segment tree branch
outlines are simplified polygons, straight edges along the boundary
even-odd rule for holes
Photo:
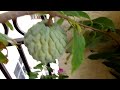
[[[11,11],[4,13],[0,14],[0,23],[4,23],[11,19],[13,19],[13,20],[17,18],[18,17],[26,15],[29,15],[37,13],[44,14],[48,14],[53,11]]]
[[[4,23],[11,19],[13,19],[13,20],[17,18],[18,17],[26,15],[29,15],[37,13],[44,14],[48,14],[52,16],[50,17],[55,17],[56,16],[62,18],[63,18],[69,21],[74,21],[72,19],[67,16],[64,15],[59,13],[60,12],[54,11],[11,11],[1,14],[0,15],[0,23]],[[79,25],[85,27],[85,28],[89,28],[95,31],[97,31],[105,34],[112,38],[120,47],[120,39],[115,37],[117,36],[117,37],[119,36],[115,33],[110,33],[106,32],[103,30],[99,30],[89,26],[79,23]]]
[[[69,19],[71,18],[66,18],[68,17],[61,14],[56,11],[10,11],[8,12],[7,12],[0,14],[0,23],[4,23],[11,19],[13,19],[13,20],[17,18],[18,17],[26,15],[29,15],[37,13],[44,14],[48,14],[52,16],[53,17],[57,16],[68,20]]]
[[[115,41],[118,46],[120,46],[120,41],[119,37],[120,39],[119,35],[115,34],[117,33],[109,32],[105,32],[107,31],[97,29],[86,25],[80,23],[79,25],[83,26],[84,28],[88,28],[94,31],[96,31],[104,34],[108,36]]]

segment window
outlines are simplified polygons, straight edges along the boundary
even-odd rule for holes
[[[23,72],[21,71],[23,70],[21,70],[18,77],[20,79],[25,79],[25,76]]]
[[[22,65],[23,62],[22,61],[21,56],[19,59],[20,64]]]
[[[17,64],[15,68],[14,73],[17,79],[25,79],[25,75],[26,71],[25,67],[21,59],[22,58],[19,58],[19,62]]]
[[[18,77],[18,75],[20,71],[21,68],[18,62],[14,71],[15,76]]]

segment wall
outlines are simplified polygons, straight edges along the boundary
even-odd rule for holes
[[[61,68],[65,68],[64,69],[69,76],[70,76],[69,79],[115,79],[115,77],[114,77],[108,72],[108,68],[105,66],[99,61],[92,61],[88,59],[87,58],[88,54],[90,54],[90,52],[86,50],[85,53],[85,58],[79,69],[73,74],[71,76],[70,69],[71,71],[71,66],[70,59],[67,65],[64,64],[66,56],[68,55],[66,54],[64,54],[59,61],[60,65]],[[117,29],[118,27],[120,30],[120,24],[119,26],[120,22],[120,12],[116,11],[87,11],[85,12],[89,13],[90,16],[94,18],[101,16],[106,16],[113,20]],[[66,23],[62,26],[67,27]],[[1,10],[0,12],[2,12]]]
[[[71,74],[71,63],[70,59],[67,65],[64,64],[66,56],[68,55],[66,54],[64,54],[59,61],[60,63],[60,67],[63,68],[64,68],[65,72],[70,76],[69,79],[115,79],[115,77],[110,74],[108,70],[109,70],[106,66],[101,63],[101,61],[93,61],[88,59],[87,57],[90,53],[87,49],[85,52],[85,58],[79,69],[75,72],[73,73],[75,74]],[[116,28],[120,29],[120,12],[118,11],[85,11],[91,16],[89,17],[96,18],[102,16],[108,17],[108,18],[112,19],[115,24]],[[67,27],[68,26],[66,22],[63,24],[63,27]],[[69,36],[70,38],[70,35]]]

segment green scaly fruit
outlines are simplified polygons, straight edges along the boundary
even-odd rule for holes
[[[24,39],[24,43],[25,45],[28,49],[29,53],[35,60],[40,61],[45,64],[52,63],[50,62],[55,62],[55,59],[57,59],[65,52],[65,48],[67,44],[67,36],[65,31],[60,28],[60,26],[55,23],[54,22],[52,26],[47,26],[45,25],[45,21],[41,21],[43,22],[39,22],[31,27],[25,35]]]

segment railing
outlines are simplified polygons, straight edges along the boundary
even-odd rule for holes
[[[24,44],[24,40],[23,42],[24,38],[15,38],[17,39],[13,39],[18,43],[20,44],[16,46],[18,46],[18,48],[17,49],[21,57],[23,63],[28,74],[29,76],[31,71],[28,63],[25,55],[23,49],[21,45]],[[2,72],[6,78],[7,79],[12,79],[12,78],[9,73],[5,66],[3,65],[5,64],[0,63],[0,68]],[[13,24],[15,28],[20,34],[24,36],[25,32],[20,29],[18,23],[17,22],[17,18],[14,20],[12,20]],[[2,23],[2,24],[4,28],[4,34],[8,35],[9,31],[9,30],[5,23]],[[44,16],[41,16],[42,21],[44,18]],[[9,42],[8,47],[11,46],[12,46]],[[49,63],[48,66],[50,66]],[[51,74],[50,71],[49,74]]]

